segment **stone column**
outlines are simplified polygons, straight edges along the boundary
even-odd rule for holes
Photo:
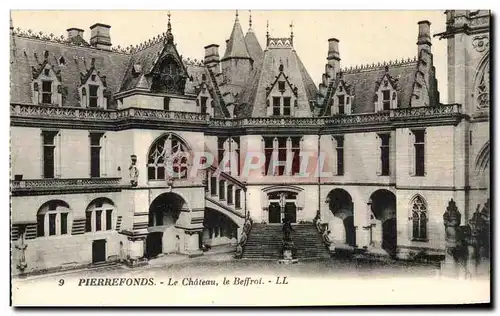
[[[369,248],[372,241],[371,238],[371,231],[372,229],[371,224],[371,220],[370,216],[371,212],[371,206],[372,202],[370,199],[367,204],[365,213],[363,217],[362,228],[361,226],[361,231],[358,230],[356,238],[357,238],[357,242],[358,246],[367,249]],[[360,238],[358,238],[358,235],[360,235]]]
[[[456,256],[456,252],[458,244],[457,231],[461,221],[461,215],[456,206],[455,200],[451,199],[449,203],[445,213],[443,215],[443,220],[445,228],[445,238],[446,246],[445,260],[441,267],[442,272],[447,275],[452,276],[457,276],[459,271],[458,270],[458,264]]]
[[[185,253],[190,257],[195,257],[203,255],[203,253],[200,249],[199,246],[199,234],[203,232],[200,230],[196,230],[190,231],[186,230],[184,238],[185,238]]]

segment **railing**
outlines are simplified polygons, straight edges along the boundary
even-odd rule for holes
[[[38,190],[59,188],[94,187],[115,187],[120,185],[121,178],[85,178],[63,179],[52,178],[50,179],[43,179],[11,180],[11,188],[13,191],[22,190]]]
[[[169,111],[151,109],[133,108],[129,108],[118,110],[109,110],[71,107],[64,107],[24,104],[10,104],[10,115],[16,117],[24,117],[48,119],[60,118],[61,119],[89,120],[96,121],[113,121],[127,119],[152,120],[157,120],[179,122],[209,122],[209,114],[191,112]]]
[[[234,119],[226,119],[210,118],[209,114],[190,112],[167,111],[161,110],[137,108],[130,108],[118,110],[109,110],[67,107],[46,106],[27,104],[10,104],[10,116],[49,119],[61,119],[85,121],[85,120],[114,122],[128,119],[146,121],[158,120],[167,122],[200,123],[207,123],[211,127],[217,128],[222,127],[235,128],[281,126],[292,127],[316,127],[334,125],[356,125],[360,126],[368,124],[386,123],[403,119],[440,118],[447,117],[461,113],[461,106],[457,104],[421,107],[392,109],[375,113],[338,115],[329,117],[261,117]]]
[[[239,236],[238,243],[236,247],[235,256],[235,258],[239,259],[242,257],[245,246],[248,239],[248,236],[251,231],[253,222],[251,218],[247,216],[244,223],[241,235]]]
[[[246,212],[246,193],[245,195],[246,188],[245,184],[227,173],[218,171],[215,166],[210,166],[206,171],[206,199],[216,203],[242,218]]]

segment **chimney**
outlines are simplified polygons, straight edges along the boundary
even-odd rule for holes
[[[339,71],[340,67],[339,43],[339,40],[335,38],[330,38],[328,41],[328,58],[327,56],[328,64],[328,69],[327,73],[330,79],[334,80],[337,72]]]
[[[431,38],[430,27],[431,23],[429,21],[425,20],[426,21],[422,21],[418,22],[419,29],[417,45],[418,45],[418,52],[419,52],[423,49],[427,49],[430,53],[431,47]]]
[[[111,50],[111,46],[110,31],[111,26],[100,23],[96,23],[90,27],[91,32],[90,45],[103,50]]]
[[[209,45],[204,47],[205,51],[204,63],[209,67],[211,67],[216,64],[218,64],[220,60],[219,55],[219,45],[215,44],[214,44]]]
[[[67,29],[67,39],[70,40],[78,36],[83,37],[84,30],[77,28],[71,28]]]

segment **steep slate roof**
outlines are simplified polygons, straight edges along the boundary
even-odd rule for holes
[[[231,35],[227,43],[226,50],[222,60],[230,58],[250,58],[250,56],[246,44],[242,28],[240,24],[237,15],[234,23]]]
[[[65,41],[59,42],[14,35],[11,38],[10,90],[11,103],[32,103],[32,93],[31,84],[33,80],[32,73],[32,67],[38,68],[44,61],[44,52],[49,51],[48,61],[56,71],[60,70],[61,82],[63,89],[63,106],[80,107],[80,100],[78,89],[81,84],[80,73],[86,73],[91,66],[91,59],[95,58],[95,67],[101,76],[106,76],[107,89],[114,93],[118,91],[130,58],[130,55],[81,46],[76,46]],[[108,107],[112,108],[116,107],[116,103],[112,99]],[[62,56],[65,61],[65,65],[59,65],[59,60]]]
[[[262,58],[263,54],[263,50],[252,28],[251,29],[250,27],[245,36],[245,41],[248,52],[251,58],[255,61],[256,61]]]
[[[315,85],[293,47],[289,46],[283,47],[268,47],[264,52],[263,58],[254,62],[254,69],[249,78],[238,100],[239,105],[238,112],[238,117],[249,117],[247,116],[260,117],[267,116],[266,101],[266,88],[272,84],[279,73],[280,60],[283,63],[284,73],[288,78],[289,82],[298,88],[298,112],[308,116],[312,115],[311,109],[309,101],[315,99],[317,90]]]
[[[394,63],[383,63],[368,67],[359,67],[348,69],[343,69],[342,78],[347,86],[350,86],[350,94],[354,95],[351,109],[352,113],[370,113],[375,111],[374,98],[375,94],[386,71],[391,78],[396,80],[396,89],[397,93],[398,107],[402,108],[409,107],[417,68],[417,59]],[[340,80],[338,75],[331,96],[333,96]],[[328,105],[322,109],[322,115],[327,115],[328,111]],[[326,101],[324,105],[329,104]]]

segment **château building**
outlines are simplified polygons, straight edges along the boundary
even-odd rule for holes
[[[112,47],[111,27],[98,22],[90,27],[90,40],[83,29],[69,28],[66,36],[58,37],[14,28],[11,21],[10,48],[11,188],[12,267],[15,274],[73,267],[102,262],[143,262],[162,254],[179,253],[197,257],[217,245],[234,245],[248,239],[242,258],[265,258],[277,255],[281,236],[272,235],[287,217],[299,233],[293,241],[305,249],[301,256],[322,257],[324,252],[353,251],[402,259],[444,255],[445,242],[443,214],[452,198],[465,220],[489,198],[489,57],[489,11],[446,11],[446,30],[438,36],[448,42],[448,104],[441,103],[433,59],[431,25],[427,20],[417,23],[411,45],[415,43],[415,58],[343,68],[340,40],[332,38],[325,42],[325,71],[317,87],[295,49],[293,30],[289,37],[273,37],[268,31],[265,43],[259,43],[251,25],[245,35],[237,15],[224,49],[217,44],[206,45],[204,61],[183,59],[175,43],[186,39],[174,37],[169,13],[167,31],[139,45],[118,49]],[[247,219],[252,219],[251,233],[242,234]],[[328,228],[322,238],[313,222]]]

